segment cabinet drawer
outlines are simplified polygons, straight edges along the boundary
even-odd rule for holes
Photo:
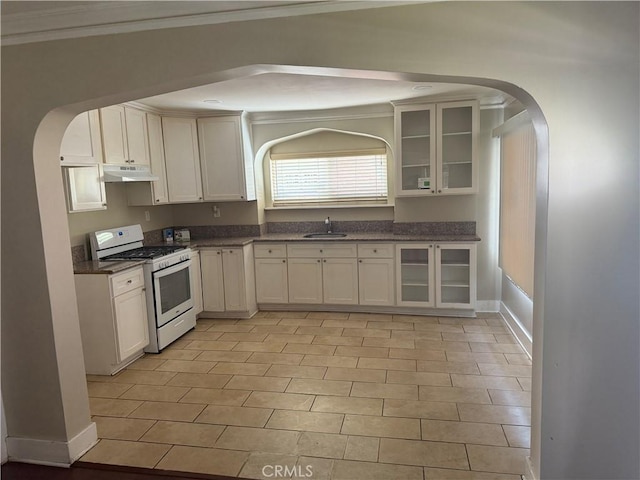
[[[282,243],[272,244],[254,244],[254,258],[282,258],[286,257],[287,251],[286,245]]]
[[[318,243],[308,244],[301,243],[303,244],[287,244],[287,253],[290,258],[353,258],[357,257],[357,244],[322,244]]]
[[[139,267],[118,274],[112,275],[110,279],[113,298],[127,292],[144,286],[144,280],[143,269]]]
[[[368,243],[364,244],[358,244],[358,257],[363,258],[393,258],[395,248],[393,244],[385,244]]]

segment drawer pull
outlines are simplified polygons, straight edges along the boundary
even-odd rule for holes
[[[373,253],[377,253],[377,249],[375,249],[374,248]]]
[[[131,284],[133,280],[131,279],[130,278],[127,282],[127,284]]]

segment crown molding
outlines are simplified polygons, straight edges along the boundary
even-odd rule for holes
[[[322,13],[326,13],[408,5],[419,3],[430,3],[435,0],[394,1],[390,0],[330,0],[316,1],[302,0],[297,3],[263,7],[243,8],[243,2],[237,2],[240,9],[228,11],[216,11],[216,2],[88,2],[81,5],[42,9],[2,15],[2,45],[7,46],[38,42],[169,28],[196,26]]]

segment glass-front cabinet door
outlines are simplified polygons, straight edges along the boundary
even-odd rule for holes
[[[396,118],[397,146],[399,158],[398,181],[398,192],[413,192],[417,191],[421,194],[431,193],[435,178],[431,177],[435,172],[436,144],[435,133],[436,135],[435,108],[427,105],[402,107]]]
[[[459,308],[475,308],[476,298],[476,245],[438,244],[436,248],[436,276],[438,280],[438,286],[436,290],[436,303],[438,307]]]
[[[396,246],[397,272],[396,271],[397,286],[397,299],[398,305],[409,306],[435,306],[434,289],[435,284],[434,277],[434,249],[432,244],[400,244]]]

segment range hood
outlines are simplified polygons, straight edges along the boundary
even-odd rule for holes
[[[153,175],[148,166],[133,166],[111,165],[103,165],[104,182],[130,182],[153,181],[159,180],[159,177]]]

